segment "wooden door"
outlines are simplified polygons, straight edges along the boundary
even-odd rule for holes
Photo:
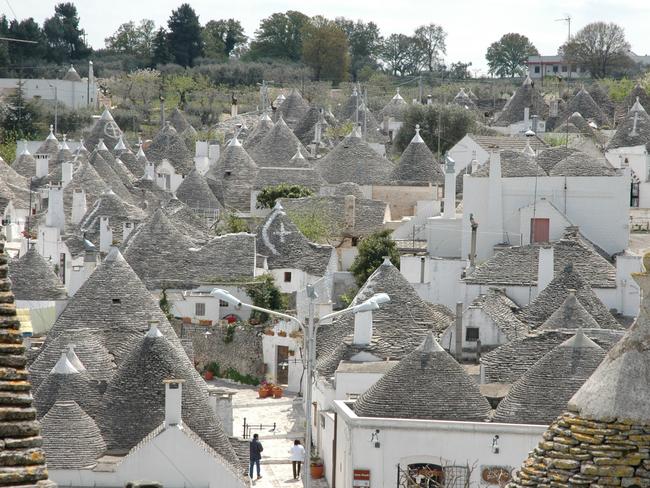
[[[550,219],[546,218],[532,218],[531,221],[531,228],[530,241],[531,243],[542,242],[549,242],[550,230]]]
[[[288,346],[277,346],[276,353],[276,382],[279,384],[288,384],[288,380],[289,350]]]

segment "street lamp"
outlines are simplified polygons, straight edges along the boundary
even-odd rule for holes
[[[304,324],[294,316],[245,303],[240,300],[226,290],[215,288],[209,294],[237,307],[242,307],[262,312],[297,323],[304,330],[304,340],[306,345],[307,383],[305,390],[305,419],[306,423],[305,444],[308,457],[311,453],[312,434],[312,390],[313,374],[315,363],[315,352],[316,334],[318,326],[314,319],[314,313],[313,300],[318,297],[312,285],[306,288],[310,299],[308,324]],[[327,314],[319,318],[320,322],[351,313],[357,313],[378,310],[381,304],[389,302],[391,297],[386,293],[378,293],[358,304],[345,309]],[[303,487],[311,488],[311,476],[307,458],[303,475]]]

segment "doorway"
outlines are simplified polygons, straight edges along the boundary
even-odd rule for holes
[[[276,383],[281,384],[288,384],[289,346],[276,346]]]

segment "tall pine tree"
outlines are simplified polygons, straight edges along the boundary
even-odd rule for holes
[[[196,13],[189,4],[186,3],[181,5],[178,9],[173,11],[168,22],[169,32],[168,37],[170,50],[175,63],[185,67],[192,66],[195,59],[203,54],[203,43],[201,35],[201,27],[198,17]]]

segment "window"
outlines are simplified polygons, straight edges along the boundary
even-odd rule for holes
[[[530,241],[531,243],[544,242],[549,242],[549,237],[550,219],[546,218],[531,218]]]
[[[119,304],[121,303],[121,299],[117,298],[113,298],[112,301],[113,304]]]
[[[228,307],[229,305],[230,304],[226,301],[220,299],[219,302],[219,306],[222,307]]]
[[[478,341],[479,337],[479,328],[475,327],[467,327],[466,330],[466,335],[465,340],[469,342],[474,342]]]
[[[536,74],[540,73],[540,66],[535,66],[534,69],[534,73],[538,73]]]
[[[352,237],[351,239],[351,243],[352,247],[356,247],[358,246],[359,238],[357,237]]]
[[[290,272],[284,272],[284,282],[286,283],[290,283],[292,279],[292,273]]]
[[[195,303],[195,315],[198,316],[205,316],[205,303]]]
[[[557,73],[558,71],[558,66],[556,65],[554,65],[552,69],[553,73]]]
[[[566,65],[562,65],[561,69],[563,73],[566,73],[568,71],[568,67]]]
[[[630,206],[636,208],[640,207],[639,206],[639,182],[633,181],[631,184],[630,202]]]

